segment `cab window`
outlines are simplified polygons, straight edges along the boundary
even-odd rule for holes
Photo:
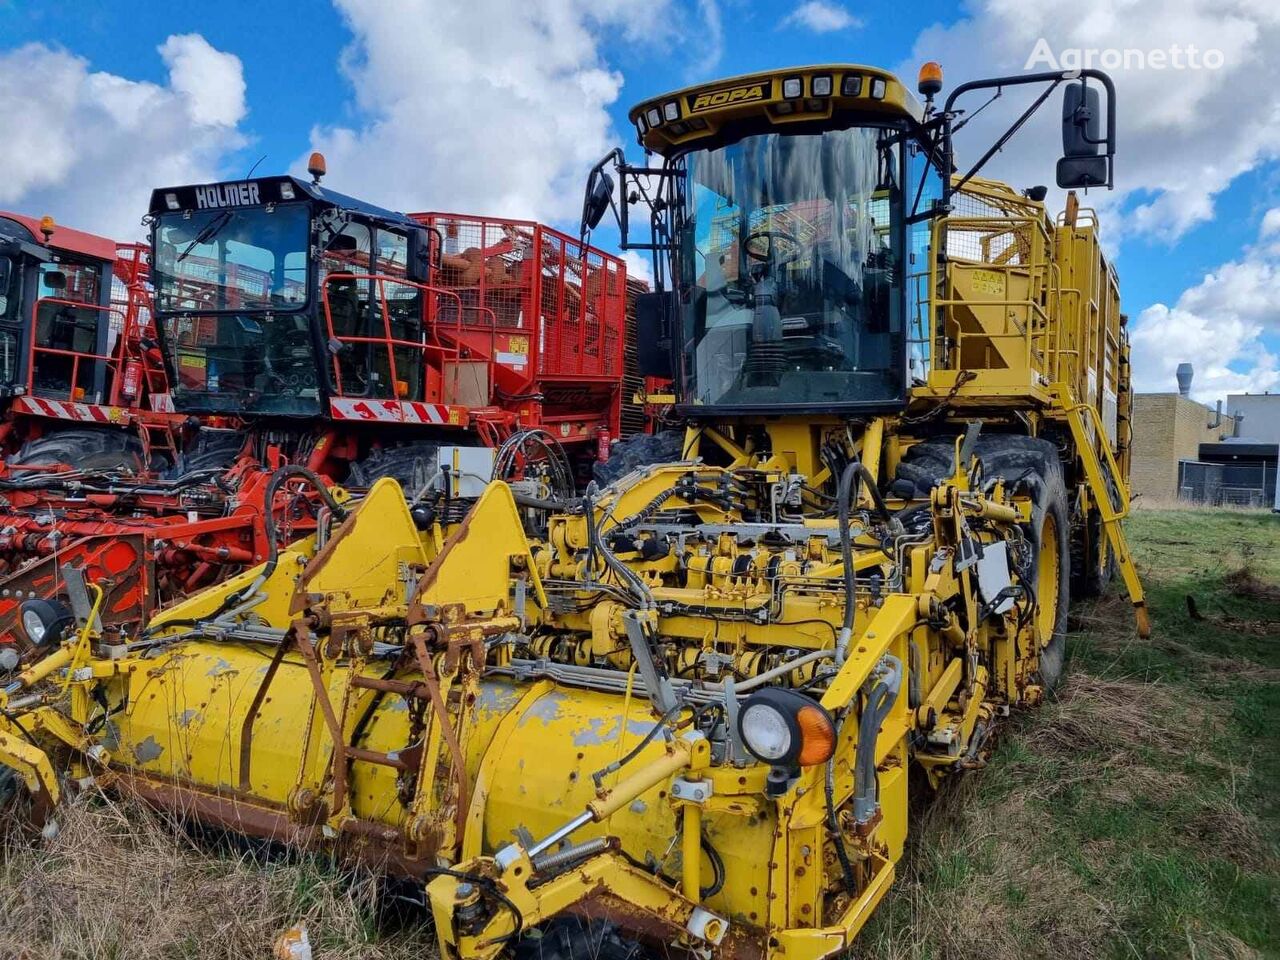
[[[42,264],[39,271],[38,296],[35,313],[35,338],[32,375],[32,387],[36,395],[53,399],[103,403],[109,385],[107,365],[102,359],[108,338],[110,315],[100,304],[102,265],[65,261]]]

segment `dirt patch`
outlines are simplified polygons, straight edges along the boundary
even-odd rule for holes
[[[1227,575],[1224,579],[1224,583],[1233,594],[1271,602],[1280,602],[1280,584],[1265,581],[1256,576],[1252,569],[1246,566],[1239,569]]]

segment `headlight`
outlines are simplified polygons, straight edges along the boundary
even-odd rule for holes
[[[835,744],[835,724],[829,713],[812,699],[794,691],[778,688],[770,688],[757,692],[748,698],[739,714],[739,735],[746,749],[759,760],[775,767],[815,766],[824,763],[833,755]]]
[[[61,642],[67,629],[75,621],[71,611],[61,602],[42,599],[27,599],[20,604],[20,624],[27,640],[33,646],[53,645]]]
[[[35,610],[28,609],[23,611],[22,618],[23,626],[28,639],[35,645],[43,644],[46,631],[46,627],[44,622]]]

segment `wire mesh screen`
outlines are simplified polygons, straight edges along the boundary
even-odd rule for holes
[[[536,226],[532,224],[479,218],[442,215],[434,219],[443,245],[435,285],[456,292],[458,300],[448,297],[441,300],[441,321],[473,327],[526,328],[532,325],[532,298],[534,294],[534,254]]]
[[[949,257],[976,262],[1015,265],[1028,263],[1031,255],[1031,232],[1034,226],[1027,218],[1027,209],[1013,197],[1005,201],[962,191],[953,197],[952,208],[947,220],[946,251]]]
[[[1229,505],[1248,507],[1270,507],[1275,503],[1276,487],[1276,466],[1265,462],[1246,463],[1219,463],[1183,460],[1179,462],[1178,499],[1212,506]]]
[[[444,327],[455,325],[468,329],[522,330],[532,334],[536,346],[538,374],[547,377],[567,376],[621,378],[622,374],[626,302],[624,269],[620,261],[555,230],[535,223],[440,213],[415,216],[436,230],[442,247],[439,270],[433,284],[458,295],[441,299],[437,322]]]

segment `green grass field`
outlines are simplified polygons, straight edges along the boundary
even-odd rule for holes
[[[1149,596],[1154,629],[1150,640],[1137,639],[1129,606],[1114,586],[1110,597],[1074,608],[1067,678],[1043,710],[1017,717],[1002,736],[987,769],[954,785],[922,810],[899,881],[854,953],[861,958],[1066,958],[1233,957],[1280,956],[1280,547],[1280,518],[1259,512],[1136,511],[1127,528]]]
[[[1280,592],[1280,518],[1261,513],[1170,510],[1135,513],[1128,528],[1150,597],[1155,632],[1149,641],[1137,640],[1128,603],[1117,595],[1074,608],[1067,678],[1041,710],[1014,717],[999,739],[987,769],[959,779],[915,812],[910,848],[894,888],[853,951],[858,960],[974,960],[1280,956]],[[434,939],[424,925],[384,922],[388,897],[368,875],[346,873],[320,858],[259,857],[242,846],[198,842],[156,814],[90,797],[60,810],[61,835],[44,843],[11,832],[0,851],[0,957],[27,960],[267,957],[272,940],[283,928],[305,920],[319,960],[434,957]]]

